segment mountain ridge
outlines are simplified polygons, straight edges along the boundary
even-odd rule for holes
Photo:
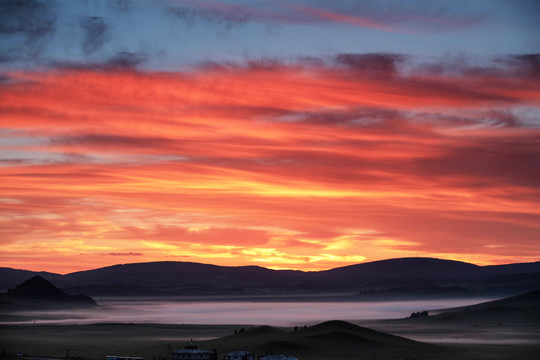
[[[274,270],[258,266],[222,266],[204,263],[167,261],[120,264],[62,275],[51,273],[42,273],[44,277],[53,281],[68,292],[84,292],[93,295],[218,295],[318,294],[345,292],[353,295],[362,296],[377,294],[389,295],[399,289],[405,296],[412,296],[416,293],[446,294],[454,288],[456,293],[485,295],[489,290],[503,296],[534,290],[540,287],[540,262],[482,266],[458,261],[429,258],[397,258],[357,264],[320,271]],[[0,289],[12,287],[16,279],[23,280],[36,272],[0,267]],[[116,288],[116,294],[110,294]]]

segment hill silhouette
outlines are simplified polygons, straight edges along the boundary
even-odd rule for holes
[[[21,283],[13,289],[8,290],[4,297],[5,302],[10,303],[23,304],[26,302],[38,302],[43,305],[59,305],[64,304],[86,306],[94,306],[98,304],[90,297],[83,294],[73,295],[68,294],[40,276],[35,276]]]
[[[534,290],[526,293],[508,297],[501,299],[481,303],[465,307],[454,308],[454,310],[476,310],[494,307],[502,307],[529,308],[540,308],[540,290]]]
[[[57,280],[61,279],[63,275],[47,272],[42,271],[38,272],[8,268],[4,267],[0,267],[0,291],[6,291],[7,289],[12,288],[34,276],[40,276],[54,283],[57,283]]]
[[[437,314],[425,317],[420,317],[409,320],[414,322],[421,323],[467,324],[479,326],[524,325],[537,325],[540,318],[540,290],[536,290],[531,292],[488,302],[484,302],[468,306],[446,309],[436,310]]]
[[[217,348],[219,353],[226,353],[235,349],[242,348],[257,354],[264,354],[270,351],[276,354],[291,355],[300,358],[332,359],[363,358],[394,358],[398,359],[413,358],[434,358],[432,354],[439,354],[436,359],[449,359],[456,358],[456,353],[442,346],[426,344],[396,336],[383,333],[342,321],[334,320],[293,331],[285,331],[267,326],[261,327],[255,327],[244,332],[210,341],[204,345]]]
[[[402,258],[365,263],[316,272],[309,272],[286,270],[273,270],[255,266],[221,266],[188,262],[157,262],[116,265],[92,270],[76,272],[65,275],[42,273],[42,277],[57,284],[67,291],[98,295],[120,296],[149,295],[216,295],[239,296],[259,295],[272,296],[277,294],[294,295],[316,294],[332,296],[338,293],[347,294],[355,299],[396,298],[495,296],[507,296],[540,288],[540,262],[483,267],[463,262],[430,258]],[[0,267],[0,290],[15,286],[14,279],[26,274],[30,276],[39,274]]]

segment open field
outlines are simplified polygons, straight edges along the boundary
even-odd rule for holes
[[[483,329],[480,334],[469,328],[467,333],[459,334],[464,328],[439,326],[431,338],[425,334],[433,334],[433,328],[420,325],[372,324],[377,329],[392,332],[400,336],[437,342],[436,337],[450,339],[459,337],[472,339],[482,337],[486,341],[450,342],[438,341],[445,344],[426,344],[350,326],[346,323],[332,322],[295,331],[291,328],[252,327],[244,325],[171,325],[149,324],[116,324],[64,325],[60,326],[48,325],[0,326],[1,350],[4,358],[13,358],[18,351],[27,356],[58,358],[65,358],[68,350],[71,358],[103,360],[108,355],[122,355],[141,356],[149,360],[167,358],[170,349],[182,348],[191,338],[204,349],[217,348],[221,357],[228,351],[235,349],[245,349],[260,353],[270,349],[296,355],[302,360],[345,359],[472,359],[500,360],[504,359],[523,360],[533,359],[540,351],[540,343],[532,341],[540,329],[528,327],[514,333],[514,340],[525,340],[511,342],[503,341],[509,329],[501,328],[497,337],[495,328]],[[488,334],[499,341],[489,343]],[[244,327],[244,332],[233,334]]]
[[[169,347],[173,349],[180,347],[191,339],[203,344],[206,340],[233,334],[235,329],[241,329],[242,325],[233,326],[229,325],[172,325],[150,324],[93,324],[91,325],[48,325],[0,326],[1,349],[10,354],[15,354],[19,352],[27,356],[61,358],[65,358],[68,350],[71,357],[78,357],[92,359],[104,359],[106,355],[125,355],[142,356],[146,359],[161,358],[168,357]]]
[[[213,302],[115,301],[90,309],[75,309],[31,311],[5,311],[0,331],[0,350],[4,358],[10,359],[21,353],[28,357],[84,360],[104,360],[106,355],[129,356],[141,356],[148,360],[167,359],[172,350],[182,348],[192,339],[203,349],[217,349],[220,359],[229,352],[235,350],[246,350],[262,355],[268,350],[297,357],[302,360],[384,359],[495,360],[534,360],[540,352],[539,292],[530,293],[483,303],[429,311],[432,315],[408,317],[412,308],[417,313],[434,305],[445,305],[447,301],[393,302],[388,303],[314,302]],[[385,319],[368,317],[382,314],[403,314],[401,318]],[[317,319],[339,318],[345,315],[348,321],[318,321]],[[256,326],[247,323],[275,325]],[[452,299],[454,305],[460,304]]]

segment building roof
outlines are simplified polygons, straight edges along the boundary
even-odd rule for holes
[[[253,354],[247,351],[240,350],[236,350],[236,351],[231,352],[226,355],[231,356],[240,356]]]
[[[173,353],[178,354],[185,354],[187,353],[194,354],[213,353],[213,351],[207,350],[196,349],[188,348],[190,349],[186,349],[174,350]]]

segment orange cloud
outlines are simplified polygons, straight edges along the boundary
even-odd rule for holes
[[[245,66],[219,64],[183,73],[148,73],[105,71],[57,71],[49,73],[13,73],[0,87],[0,145],[2,149],[0,172],[0,230],[3,248],[2,266],[65,272],[135,260],[185,259],[229,265],[256,264],[278,268],[320,269],[389,257],[419,255],[464,259],[484,264],[534,259],[539,253],[540,215],[540,133],[537,124],[540,96],[540,83],[531,73],[509,67],[477,75],[416,70],[404,75],[394,66],[395,56],[343,56],[333,63],[308,64],[252,63]]]

